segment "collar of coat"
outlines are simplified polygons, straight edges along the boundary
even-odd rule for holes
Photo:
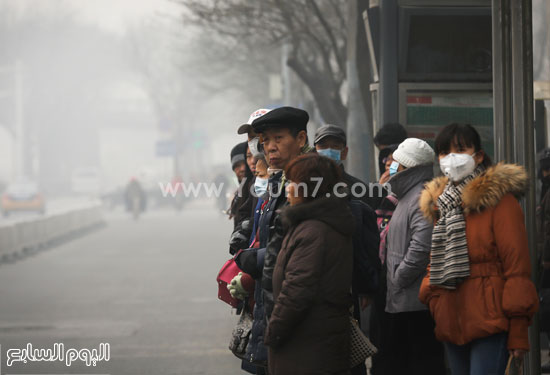
[[[349,235],[353,234],[354,228],[354,220],[350,209],[345,199],[334,197],[327,198],[323,197],[292,206],[287,206],[281,210],[282,219],[285,231],[292,227],[296,226],[303,221],[314,219],[323,222],[344,235]]]
[[[465,186],[462,193],[462,202],[465,215],[475,212],[480,212],[485,209],[495,207],[504,195],[510,193],[519,198],[524,194],[528,184],[528,176],[523,167],[512,164],[499,163],[499,164],[492,166]],[[448,182],[448,178],[444,176],[434,179],[426,184],[420,199],[420,207],[425,217],[433,221],[438,220],[437,200],[444,190]]]

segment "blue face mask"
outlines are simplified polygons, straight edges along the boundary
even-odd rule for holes
[[[331,159],[339,164],[341,163],[341,152],[342,151],[334,149],[329,148],[325,149],[320,149],[316,151],[319,155],[327,157]]]
[[[400,164],[396,161],[393,161],[390,166],[389,171],[389,175],[392,176],[398,173],[398,169]]]
[[[268,192],[267,192],[269,180],[264,178],[256,177],[254,185],[254,189],[257,197],[260,198],[264,199],[268,196]]]

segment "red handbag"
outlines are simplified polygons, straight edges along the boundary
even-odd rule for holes
[[[230,305],[236,309],[241,301],[232,297],[227,287],[228,283],[230,283],[233,278],[238,275],[238,273],[242,271],[237,265],[234,259],[239,255],[242,250],[239,250],[234,257],[225,262],[225,263],[220,270],[217,276],[218,290],[218,298],[222,301]]]

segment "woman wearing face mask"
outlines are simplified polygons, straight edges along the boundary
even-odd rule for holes
[[[500,163],[492,167],[490,159],[481,148],[480,136],[471,125],[451,124],[442,129],[435,141],[435,149],[444,176],[435,179],[426,185],[421,197],[420,206],[426,216],[434,222],[431,250],[431,262],[419,293],[420,300],[429,306],[436,323],[436,337],[445,343],[452,375],[504,374],[509,354],[521,359],[529,349],[528,328],[531,319],[538,307],[538,297],[530,276],[530,260],[523,213],[517,199],[525,191],[528,177],[521,166]]]
[[[389,145],[391,146],[387,146],[385,150],[387,150],[388,155],[382,159],[383,164],[384,162],[385,169],[382,173],[381,171],[381,176],[379,182],[382,185],[388,182],[391,176],[390,175],[390,168],[394,160],[393,159],[393,153],[397,148],[398,145]],[[392,175],[396,173],[397,171],[395,168]]]
[[[392,192],[399,201],[390,221],[387,232],[385,261],[386,267],[386,290],[385,315],[380,319],[381,329],[379,336],[382,349],[374,362],[375,374],[383,374],[440,375],[445,373],[444,349],[433,333],[434,322],[426,306],[418,300],[419,289],[429,261],[430,243],[432,232],[432,225],[424,218],[419,206],[419,198],[425,183],[433,178],[434,151],[425,141],[415,138],[406,138],[393,153],[394,162],[390,168],[391,178],[389,182]]]

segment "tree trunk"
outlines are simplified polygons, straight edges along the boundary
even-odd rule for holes
[[[341,99],[339,92],[333,88],[336,84],[327,82],[326,74],[316,73],[311,73],[305,69],[302,64],[295,59],[289,57],[287,64],[297,75],[309,89],[313,96],[324,122],[342,126],[345,124],[347,116],[347,109]]]

